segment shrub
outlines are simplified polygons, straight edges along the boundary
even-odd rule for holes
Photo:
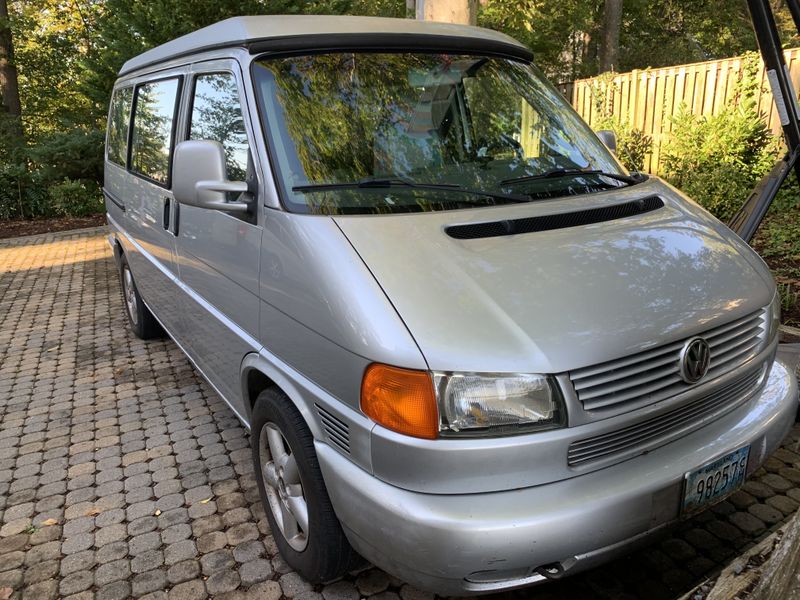
[[[50,186],[47,190],[52,211],[58,216],[85,216],[102,212],[103,208],[102,196],[98,184],[92,181],[82,181],[66,179],[60,183]]]
[[[64,131],[56,131],[40,136],[34,140],[27,152],[32,168],[40,172],[43,177],[50,181],[60,182],[66,179],[103,181],[103,153],[105,132],[102,127],[92,129],[84,126],[72,125]]]
[[[616,123],[611,126],[617,138],[617,154],[619,158],[628,170],[641,171],[644,169],[645,159],[646,155],[652,153],[653,138],[637,128],[632,128],[624,123]]]
[[[757,107],[756,95],[759,85],[757,78],[757,61],[751,56],[744,61],[742,73],[730,102],[716,116],[694,116],[683,103],[672,120],[672,133],[662,153],[661,165],[666,178],[722,220],[728,220],[741,205],[757,182],[773,165],[778,155],[780,140],[772,135]]]
[[[614,81],[614,72],[608,72],[597,77],[590,91],[594,105],[594,110],[596,115],[595,126],[597,130],[608,129],[614,131],[617,141],[617,156],[627,169],[634,171],[639,171],[643,170],[646,155],[652,152],[653,138],[639,129],[632,127],[626,119],[621,118],[613,113],[613,94],[617,89],[617,85]]]
[[[0,219],[21,218],[34,218],[52,216],[50,208],[46,185],[36,174],[27,173],[23,165],[0,163]]]

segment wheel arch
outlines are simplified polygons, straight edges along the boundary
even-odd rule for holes
[[[115,262],[119,268],[120,260],[124,253],[124,248],[123,250],[122,244],[117,236],[114,234],[111,240],[112,249],[115,261]]]
[[[270,360],[262,353],[253,352],[245,356],[242,362],[241,375],[242,397],[244,401],[248,426],[252,421],[253,408],[260,393],[267,389],[274,388],[284,393],[300,413],[313,435],[315,439],[323,439],[325,435],[319,424],[313,399],[309,389],[297,380],[299,376],[292,376],[291,369],[286,365],[281,364],[278,359]]]

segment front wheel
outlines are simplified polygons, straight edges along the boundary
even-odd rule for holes
[[[311,583],[325,583],[340,577],[360,563],[360,558],[351,547],[335,514],[325,487],[314,448],[312,435],[300,414],[285,394],[276,389],[267,389],[258,396],[253,412],[251,440],[256,477],[261,497],[276,544],[287,563]]]
[[[124,253],[120,258],[119,266],[122,294],[127,316],[133,333],[138,337],[145,340],[164,336],[164,332],[157,320],[144,303],[136,286],[130,267]]]

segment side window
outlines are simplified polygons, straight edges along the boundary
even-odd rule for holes
[[[215,140],[221,143],[225,150],[226,158],[227,176],[229,180],[242,181],[246,179],[248,159],[248,142],[243,120],[236,80],[231,73],[216,73],[196,76],[189,133],[189,139]]]
[[[124,167],[126,167],[129,124],[133,95],[133,87],[127,87],[115,90],[112,98],[107,137],[107,144],[108,160]]]
[[[160,183],[167,183],[170,169],[175,111],[179,88],[179,79],[175,78],[141,85],[137,87],[131,151],[131,169]]]

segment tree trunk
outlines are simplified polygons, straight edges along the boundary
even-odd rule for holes
[[[477,0],[416,0],[416,14],[418,20],[433,21],[473,25],[477,24]]]
[[[622,8],[623,0],[605,0],[601,40],[600,61],[600,73],[617,69],[619,62],[619,43],[622,13]]]
[[[17,71],[14,61],[13,45],[10,27],[7,0],[0,0],[0,101],[8,114],[15,120],[16,124],[13,128],[18,135],[22,133],[20,120],[21,114],[21,107],[18,82]]]

